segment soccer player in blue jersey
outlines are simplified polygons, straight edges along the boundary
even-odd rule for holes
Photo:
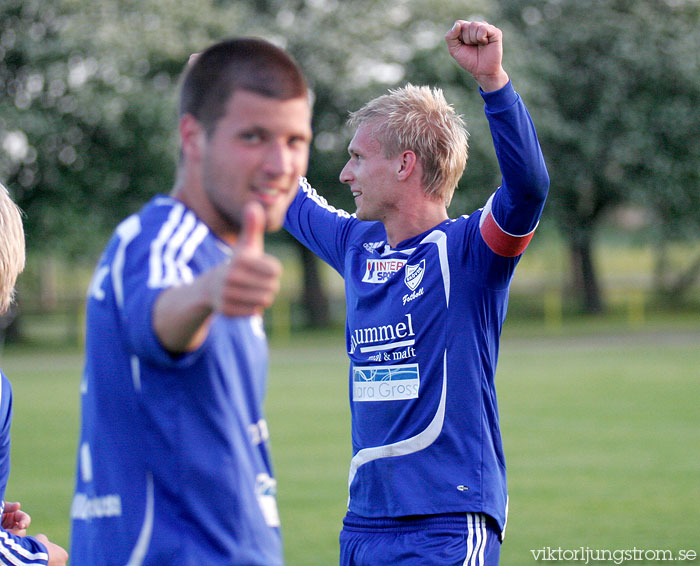
[[[307,85],[297,65],[285,52],[262,40],[244,38],[220,42],[198,55],[187,69],[181,88],[179,129],[181,149],[175,184],[170,194],[155,196],[143,209],[120,223],[97,265],[88,295],[85,369],[81,386],[82,418],[72,516],[71,565],[76,566],[232,566],[275,566],[283,563],[275,482],[268,446],[269,432],[263,412],[267,365],[267,345],[261,315],[279,290],[280,263],[263,251],[263,232],[281,228],[285,212],[307,167],[311,132]]]
[[[48,540],[46,535],[26,536],[26,530],[31,522],[31,517],[20,509],[19,503],[3,501],[10,472],[10,429],[12,417],[12,389],[9,381],[0,370],[0,513],[2,517],[0,529],[0,563],[18,566],[33,565],[61,566],[66,564],[68,556],[64,549]],[[25,263],[25,243],[20,210],[11,199],[5,186],[0,183],[0,316],[7,312],[13,300],[16,280]]]
[[[349,118],[356,130],[348,148],[350,157],[339,178],[351,188],[357,211],[352,215],[329,206],[304,180],[288,212],[284,227],[344,277],[347,304],[346,343],[349,356],[353,457],[350,465],[348,510],[340,537],[341,566],[450,565],[498,564],[507,511],[507,488],[494,380],[501,328],[505,318],[509,285],[516,266],[538,223],[549,187],[549,179],[531,119],[502,65],[502,31],[488,23],[458,20],[445,36],[450,54],[479,83],[503,180],[481,210],[452,220],[446,210],[467,161],[467,134],[462,121],[438,89],[408,85],[371,101]]]

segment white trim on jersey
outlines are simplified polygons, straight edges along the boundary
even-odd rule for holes
[[[140,360],[136,355],[132,355],[130,358],[131,371],[132,377],[132,382],[136,391],[139,392],[141,391],[141,383]]]
[[[184,205],[178,203],[173,206],[169,214],[166,222],[162,225],[157,237],[151,243],[149,261],[149,279],[147,284],[149,288],[156,288],[160,286],[163,278],[162,257],[162,250],[168,240],[179,223],[184,213],[185,209]]]
[[[194,278],[192,271],[187,264],[192,258],[197,248],[204,240],[210,231],[205,224],[198,220],[193,212],[187,211],[182,203],[176,203],[170,212],[168,218],[151,244],[149,260],[149,278],[147,284],[149,288],[159,288],[175,286],[185,283],[191,283]]]
[[[126,566],[142,566],[147,552],[150,545],[152,533],[154,516],[154,492],[153,477],[151,472],[147,472],[146,480],[147,484],[146,503],[146,509],[143,524],[136,544],[132,551],[128,562]]]
[[[435,243],[438,248],[439,259],[442,273],[446,302],[446,307],[449,307],[450,289],[450,275],[446,241],[447,235],[440,230],[434,230],[423,239],[420,243]]]
[[[323,197],[309,184],[307,179],[302,177],[300,180],[299,185],[309,198],[321,207],[343,218],[348,218],[356,216],[344,210],[336,208],[329,204],[327,200]]]
[[[445,350],[443,362],[443,376],[441,397],[437,410],[431,422],[423,431],[412,437],[392,444],[362,449],[355,454],[351,461],[348,484],[349,489],[359,468],[359,467],[371,461],[378,459],[412,454],[428,447],[435,441],[441,432],[444,421],[446,402],[447,380],[447,354]]]
[[[20,545],[5,531],[0,531],[0,556],[5,563],[15,566],[23,566],[31,564],[43,564],[48,562],[48,554],[44,552],[31,552]]]
[[[123,271],[125,262],[126,248],[131,241],[138,235],[141,230],[141,223],[139,217],[134,215],[126,219],[117,227],[116,232],[120,239],[120,241],[112,263],[112,279],[115,299],[119,308],[123,308],[124,304],[123,281]]]
[[[359,467],[371,461],[383,458],[412,454],[428,447],[436,440],[442,430],[445,415],[447,384],[447,351],[445,350],[443,358],[443,376],[441,397],[435,414],[429,425],[422,431],[413,437],[396,442],[392,444],[367,448],[358,451],[352,459],[349,472],[348,488],[349,490]],[[450,276],[445,233],[439,230],[434,230],[423,239],[421,243],[434,243],[437,247],[445,293],[446,307],[449,307]]]
[[[180,274],[176,260],[176,255],[180,250],[189,234],[193,229],[196,223],[195,214],[187,210],[177,228],[172,235],[167,241],[161,259],[163,272],[161,281],[159,281],[158,287],[167,287],[175,285],[184,279]]]

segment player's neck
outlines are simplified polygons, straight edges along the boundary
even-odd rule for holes
[[[232,226],[222,216],[206,195],[199,176],[190,174],[185,170],[184,174],[179,174],[169,196],[181,202],[196,214],[199,219],[206,224],[210,231],[231,247],[238,242],[238,230]]]
[[[392,247],[396,247],[399,243],[429,230],[440,224],[449,218],[444,203],[433,201],[428,201],[419,207],[413,207],[404,209],[400,214],[396,214],[383,220],[387,236],[388,244]]]

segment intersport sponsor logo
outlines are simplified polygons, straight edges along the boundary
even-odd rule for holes
[[[402,269],[406,265],[406,260],[400,259],[366,259],[365,272],[363,276],[362,281],[367,283],[380,284],[384,283],[394,274]]]

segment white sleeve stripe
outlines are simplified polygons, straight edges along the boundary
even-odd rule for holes
[[[154,288],[169,287],[191,282],[194,278],[192,271],[188,265],[198,247],[204,240],[209,233],[208,227],[202,222],[197,220],[195,215],[190,211],[185,212],[184,206],[176,205],[151,245],[149,261],[149,270],[148,288]]]
[[[349,218],[353,216],[346,211],[341,209],[337,209],[329,204],[325,198],[318,194],[316,190],[311,186],[305,178],[300,178],[300,187],[310,199],[323,208],[343,218]]]
[[[194,278],[192,271],[187,265],[194,255],[197,248],[208,235],[209,230],[205,224],[199,222],[190,236],[184,244],[177,258],[176,262],[181,273],[182,280],[186,283],[191,283]]]
[[[120,240],[119,245],[113,260],[111,273],[115,299],[119,308],[122,308],[124,304],[124,290],[123,273],[125,262],[126,249],[129,244],[141,231],[141,224],[138,216],[132,215],[125,220],[117,227],[116,232],[119,236]]]
[[[7,559],[8,563],[17,566],[23,566],[29,564],[41,564],[48,560],[48,554],[44,552],[38,552],[34,553],[27,550],[12,539],[8,533],[0,530],[0,555]]]
[[[161,286],[163,278],[163,268],[161,258],[162,249],[165,244],[172,234],[180,220],[184,212],[184,206],[180,204],[176,204],[170,212],[167,220],[163,225],[156,239],[152,241],[151,246],[149,262],[149,274],[148,287],[155,288]]]
[[[170,239],[168,241],[162,256],[162,260],[164,267],[164,274],[162,284],[167,287],[181,283],[181,279],[175,259],[177,253],[196,224],[196,219],[193,213],[188,211],[183,217],[181,222]]]

